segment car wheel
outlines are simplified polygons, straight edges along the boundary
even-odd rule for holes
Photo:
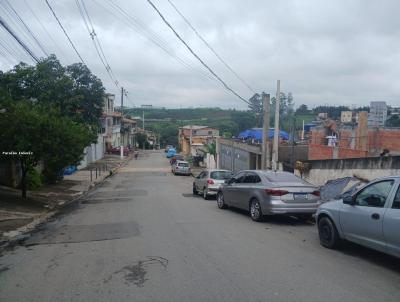
[[[253,199],[250,204],[250,215],[252,220],[259,222],[263,220],[263,216],[260,204],[258,200],[254,199]]]
[[[194,183],[193,184],[193,195],[198,195],[198,192]]]
[[[327,248],[333,249],[337,248],[340,244],[340,238],[337,230],[336,227],[331,219],[327,217],[323,217],[319,220],[318,225],[320,244],[323,246]]]
[[[207,200],[208,199],[208,195],[207,188],[203,188],[203,199]]]
[[[218,192],[217,197],[217,204],[218,208],[223,209],[227,208],[227,205],[225,204],[224,197],[222,192]]]

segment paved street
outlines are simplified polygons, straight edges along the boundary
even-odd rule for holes
[[[295,301],[300,302],[325,301],[400,302],[400,261],[388,256],[349,244],[339,251],[332,251],[320,247],[315,226],[310,223],[302,223],[293,218],[277,217],[262,223],[255,223],[243,212],[217,209],[215,200],[205,200],[191,195],[191,177],[173,176],[163,152],[149,153],[131,162],[117,174],[98,187],[78,206],[67,211],[36,234],[22,246],[7,252],[0,258],[0,301],[242,301]]]

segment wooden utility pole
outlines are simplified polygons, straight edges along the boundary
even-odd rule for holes
[[[120,157],[123,158],[124,154],[123,150],[124,148],[124,141],[123,143],[124,133],[123,116],[123,101],[124,89],[125,88],[121,87],[121,125],[120,132],[121,138],[120,153]]]
[[[276,171],[278,167],[278,158],[279,138],[279,121],[280,101],[280,80],[277,80],[277,89],[275,107],[275,118],[274,135],[273,142],[272,163],[272,168],[275,172]]]
[[[270,113],[270,95],[268,94],[264,94],[263,92],[263,122],[262,143],[261,165],[261,169],[264,170],[269,169],[270,165],[269,161],[270,159],[269,137],[269,133]]]

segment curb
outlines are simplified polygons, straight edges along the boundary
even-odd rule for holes
[[[11,249],[17,245],[21,243],[27,239],[42,225],[43,225],[61,213],[61,211],[76,204],[92,190],[96,187],[104,183],[105,180],[117,174],[119,170],[129,162],[133,157],[129,157],[126,161],[120,164],[116,167],[110,170],[111,174],[106,175],[101,181],[91,183],[85,191],[81,191],[80,195],[58,206],[53,210],[49,212],[43,214],[38,217],[28,224],[14,230],[5,233],[9,234],[6,239],[0,239],[0,257],[3,250]]]

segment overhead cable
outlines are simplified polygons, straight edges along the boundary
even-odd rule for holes
[[[47,5],[51,11],[53,15],[57,21],[59,25],[63,31],[68,40],[83,64],[86,65],[86,64],[79,53],[69,36],[55,12],[52,7],[48,1],[49,0],[45,0]]]
[[[37,62],[39,62],[39,59],[29,47],[19,38],[16,34],[8,25],[2,18],[0,15],[0,25],[13,37],[28,54]]]
[[[247,100],[242,97],[228,85],[204,62],[184,40],[176,31],[163,15],[153,3],[151,0],[147,0],[147,1],[158,14],[166,25],[172,30],[175,35],[186,47],[195,58],[213,75],[225,88],[241,100],[248,104],[250,104]]]
[[[48,54],[45,48],[35,35],[30,29],[20,16],[16,10],[14,8],[9,2],[8,0],[5,0],[5,3],[10,7],[13,12],[17,17],[19,21],[23,26],[28,33],[36,43],[40,49],[45,55],[46,56],[48,56]]]
[[[233,73],[237,79],[243,83],[248,89],[254,93],[256,93],[254,89],[241,77],[232,69],[229,65],[214,49],[202,36],[191,23],[181,12],[174,4],[171,0],[167,0],[174,9],[182,18],[185,22],[193,31],[198,37],[211,51],[224,65],[227,69]]]

